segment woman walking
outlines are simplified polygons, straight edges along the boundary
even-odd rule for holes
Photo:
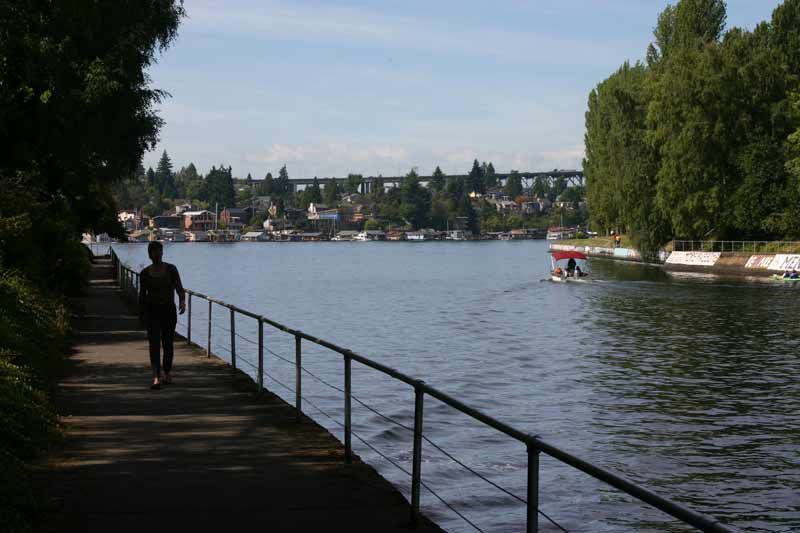
[[[160,242],[153,241],[148,244],[148,254],[153,264],[141,270],[140,277],[139,310],[140,318],[146,326],[148,335],[150,359],[153,375],[151,389],[160,389],[162,381],[161,374],[162,367],[160,349],[163,348],[163,358],[164,384],[172,383],[173,342],[177,316],[173,292],[177,292],[179,299],[179,310],[182,315],[185,311],[185,292],[177,268],[173,265],[162,261],[163,247]]]

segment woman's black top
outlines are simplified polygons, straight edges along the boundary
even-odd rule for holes
[[[174,306],[174,298],[173,291],[183,296],[184,291],[177,268],[173,264],[163,263],[163,270],[157,271],[153,269],[153,265],[147,267],[142,270],[140,274],[140,286],[139,301],[140,315],[146,319],[148,309],[157,306]]]

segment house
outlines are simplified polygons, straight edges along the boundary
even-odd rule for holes
[[[320,212],[324,212],[329,211],[327,207],[321,204],[316,204],[312,202],[309,206],[307,210],[307,220],[320,220]]]
[[[360,201],[362,197],[361,196],[360,194],[356,193],[353,193],[349,194],[343,195],[341,199],[343,203],[348,204],[354,204]]]
[[[523,215],[537,215],[542,212],[541,204],[537,201],[526,201],[521,204],[521,211]]]
[[[191,211],[195,209],[193,205],[189,203],[183,203],[185,204],[176,205],[175,208],[175,215],[178,216],[188,211]]]
[[[245,233],[241,237],[241,241],[258,242],[262,242],[268,240],[266,233],[262,231],[253,231]]]
[[[224,208],[220,214],[219,221],[222,226],[230,230],[241,231],[248,219],[248,214],[246,210],[241,208]]]
[[[188,211],[183,213],[184,230],[195,232],[198,231],[207,232],[215,228],[216,222],[216,216],[214,213],[207,210],[202,210],[198,211]]]
[[[469,240],[472,236],[472,232],[469,230],[457,229],[455,230],[450,230],[446,232],[446,240],[460,241]]]
[[[508,200],[490,200],[489,203],[493,205],[499,213],[508,213],[513,212],[519,209],[519,206],[515,202]]]
[[[155,216],[150,219],[149,226],[152,229],[164,229],[177,230],[182,229],[182,217],[178,216],[172,216],[168,215],[166,216]]]

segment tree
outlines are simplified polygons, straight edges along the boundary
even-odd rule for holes
[[[260,184],[259,194],[263,195],[271,195],[275,192],[275,186],[272,174],[268,172],[265,177],[262,184]]]
[[[466,185],[469,192],[473,192],[482,194],[485,193],[485,187],[483,171],[476,158],[473,163],[473,166],[468,176]]]
[[[483,170],[484,174],[485,187],[488,189],[497,186],[498,181],[496,175],[495,169],[491,161],[488,164],[484,163],[485,167]]]
[[[531,191],[532,195],[536,198],[543,199],[547,197],[550,189],[547,178],[543,176],[537,176],[534,181]]]
[[[513,199],[522,194],[523,190],[521,178],[517,173],[513,172],[509,176],[506,181],[504,192],[508,197]]]
[[[279,175],[274,185],[275,193],[282,195],[286,195],[292,192],[292,188],[289,181],[289,177],[286,165],[283,165],[279,171]]]
[[[177,195],[177,190],[174,177],[172,163],[165,149],[164,150],[157,166],[155,173],[155,185],[162,197],[174,199]]]
[[[442,171],[439,166],[436,166],[431,178],[430,186],[431,190],[437,192],[441,192],[445,188],[446,177]]]
[[[194,164],[190,162],[186,167],[182,167],[178,172],[175,179],[176,186],[178,194],[178,197],[187,198],[190,185],[201,179]]]
[[[336,207],[339,202],[339,198],[340,194],[337,180],[335,178],[331,178],[329,184],[325,186],[324,193],[324,202],[327,206],[332,207]]]
[[[400,216],[415,229],[420,229],[427,225],[431,204],[431,198],[430,191],[421,185],[417,173],[412,169],[404,178],[400,191]]]
[[[152,168],[153,167],[149,167],[146,173],[146,182],[148,186],[152,187],[156,187],[157,185],[157,180],[155,172]]]
[[[320,186],[317,178],[315,175],[312,185],[305,191],[304,198],[304,202],[306,206],[311,203],[320,204],[322,203],[322,196]]]
[[[345,191],[350,194],[359,193],[361,185],[363,182],[363,176],[360,174],[348,174],[344,186]]]
[[[235,206],[235,192],[233,184],[232,169],[230,166],[226,168],[222,165],[218,168],[213,166],[205,178],[207,191],[206,195],[209,205],[213,207],[219,206],[220,209]]]

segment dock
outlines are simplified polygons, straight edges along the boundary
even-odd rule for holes
[[[173,384],[150,391],[151,376],[146,335],[133,308],[123,300],[110,259],[100,257],[93,262],[89,289],[84,297],[75,299],[73,323],[77,339],[55,399],[65,433],[65,443],[52,453],[39,475],[48,495],[47,509],[37,531],[159,532],[294,531],[324,530],[429,532],[442,530],[423,517],[412,523],[410,503],[385,479],[356,457],[351,464],[345,464],[343,444],[308,417],[297,418],[295,409],[267,391],[257,395],[250,377],[176,338]]]

